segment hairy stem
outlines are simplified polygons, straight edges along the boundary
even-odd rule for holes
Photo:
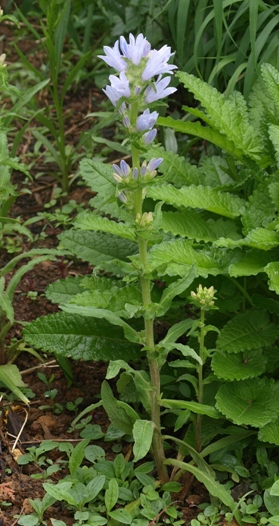
[[[203,365],[205,360],[204,351],[205,326],[205,311],[201,308],[200,323],[200,327],[199,350],[199,354],[203,364],[198,364],[197,373],[198,371],[198,401],[201,405],[203,402]],[[199,453],[201,450],[201,431],[202,415],[198,413],[196,421],[196,449]]]
[[[151,302],[151,281],[144,275],[147,268],[148,260],[147,242],[144,238],[138,237],[138,243],[140,259],[142,268],[140,280],[143,306],[146,310],[146,314],[144,318],[145,334],[145,344],[148,361],[152,388],[151,397],[151,404],[150,415],[151,419],[154,424],[154,430],[152,444],[152,450],[158,473],[161,482],[164,483],[168,481],[168,475],[167,468],[164,464],[165,458],[161,430],[160,407],[159,403],[160,391],[160,368],[157,360],[155,356],[154,329],[154,320],[147,312]],[[135,191],[134,210],[135,219],[139,221],[142,216],[142,207],[143,199],[141,186]],[[132,158],[133,168],[139,168],[139,153],[137,149],[132,146]]]

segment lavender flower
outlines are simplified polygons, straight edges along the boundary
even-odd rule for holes
[[[120,163],[120,168],[118,165],[114,164],[112,165],[116,173],[117,174],[122,177],[128,177],[128,174],[129,176],[131,170],[129,165],[123,160],[121,160]]]
[[[144,178],[147,174],[152,176],[153,178],[156,174],[156,171],[159,165],[163,162],[163,158],[153,158],[149,161],[148,165],[146,161],[143,162],[140,171],[140,175]]]
[[[173,70],[177,68],[177,66],[168,64],[168,61],[174,53],[171,53],[171,48],[165,45],[159,50],[153,50],[150,52],[148,61],[146,66],[142,74],[142,80],[145,81],[150,80],[152,77],[166,73],[168,74],[172,74]]]
[[[155,111],[151,113],[149,109],[146,109],[137,119],[136,126],[136,130],[139,131],[143,131],[150,130],[154,126],[159,115],[159,113]]]
[[[150,85],[146,88],[145,93],[145,102],[150,103],[162,98],[163,98],[171,94],[176,91],[176,88],[167,87],[171,79],[171,77],[167,77],[163,78],[163,79],[159,77],[159,78],[153,85],[153,86]]]
[[[107,63],[107,64],[115,69],[120,72],[125,71],[127,67],[127,63],[126,62],[121,55],[119,49],[119,41],[116,41],[113,48],[106,46],[103,48],[106,55],[107,56],[98,56],[103,60]]]
[[[177,66],[168,64],[168,61],[173,54],[170,47],[166,45],[159,50],[151,50],[151,45],[143,35],[144,34],[140,34],[135,38],[131,33],[129,36],[129,44],[123,36],[120,37],[120,47],[122,54],[122,56],[119,50],[119,41],[116,42],[113,48],[106,46],[104,46],[105,55],[99,55],[99,57],[112,67],[120,72],[126,71],[129,66],[129,61],[133,64],[137,66],[143,61],[141,79],[145,82],[155,76],[165,74],[172,74],[173,70],[177,68]]]
[[[155,129],[153,129],[143,135],[143,140],[146,146],[152,143],[155,138],[157,134],[157,130]]]
[[[129,82],[124,72],[122,71],[119,76],[119,79],[118,77],[114,75],[110,75],[109,77],[110,83],[111,81],[111,86],[107,86],[106,89],[103,90],[114,106],[115,106],[119,99],[124,96],[125,97],[129,98],[130,96],[130,91]]]
[[[140,63],[141,59],[146,57],[149,55],[151,48],[150,44],[142,34],[140,34],[135,38],[131,33],[129,36],[129,45],[126,40],[122,35],[120,38],[120,47],[122,52],[124,56],[134,64],[137,65]]]

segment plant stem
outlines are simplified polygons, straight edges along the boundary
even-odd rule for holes
[[[199,350],[199,355],[202,361],[202,364],[198,364],[197,373],[198,371],[198,401],[201,405],[203,402],[203,365],[205,360],[204,351],[205,326],[205,311],[201,308],[200,321],[200,327]],[[196,448],[197,452],[201,452],[201,431],[202,415],[198,413],[196,421]]]
[[[167,468],[164,464],[165,457],[163,445],[163,440],[161,432],[160,405],[159,406],[160,388],[160,368],[155,354],[154,331],[154,317],[150,317],[150,313],[148,313],[148,308],[151,304],[151,280],[145,277],[145,273],[147,269],[148,261],[147,240],[139,236],[138,241],[139,252],[142,268],[140,280],[143,306],[146,313],[144,318],[145,334],[145,346],[148,360],[152,390],[151,393],[151,402],[150,415],[151,419],[154,424],[154,430],[152,442],[152,450],[158,473],[159,479],[163,484],[169,480]],[[135,220],[140,220],[142,216],[142,205],[143,201],[142,192],[142,188],[139,186],[135,192],[134,207]],[[139,151],[132,145],[132,160],[133,168],[139,168]]]

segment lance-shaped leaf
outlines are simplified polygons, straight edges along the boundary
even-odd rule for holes
[[[249,379],[244,381],[238,381],[227,383],[221,386],[216,396],[216,406],[221,413],[238,425],[249,425],[260,428],[272,421],[276,419],[279,411],[279,386],[273,383],[266,378]]]
[[[63,247],[65,247],[75,255],[84,261],[88,262],[92,265],[98,265],[105,261],[112,261],[117,260],[126,261],[129,256],[138,252],[138,248],[137,244],[110,234],[72,229],[63,233],[60,237],[61,242]]]
[[[244,353],[230,354],[220,351],[216,351],[213,356],[211,362],[211,366],[217,377],[226,380],[243,380],[260,376],[265,370],[266,360],[261,349],[249,351]]]
[[[101,396],[104,408],[112,424],[120,430],[127,434],[132,434],[133,425],[137,418],[136,414],[135,419],[131,419],[130,415],[128,415],[126,410],[122,407],[119,407],[117,399],[113,395],[112,391],[108,383],[104,381],[101,388]]]
[[[194,413],[208,416],[211,418],[217,419],[221,418],[220,412],[214,407],[196,402],[192,401],[176,400],[160,399],[160,405],[172,409],[188,409]]]
[[[233,277],[256,275],[261,272],[264,272],[266,266],[270,261],[270,259],[277,258],[276,254],[273,254],[262,251],[255,250],[249,249],[251,250],[247,250],[245,254],[240,253],[237,258],[234,258],[229,266],[229,275]]]
[[[238,217],[241,213],[245,203],[242,199],[227,192],[222,192],[210,187],[200,186],[194,186],[194,185],[178,189],[171,185],[164,185],[159,187],[155,186],[148,187],[147,192],[147,196],[152,198],[155,200],[160,200],[179,208],[183,208],[188,207],[206,210],[230,218]]]
[[[142,343],[140,334],[136,331],[129,325],[117,315],[113,312],[107,309],[100,309],[92,306],[86,307],[78,305],[70,304],[60,305],[61,309],[66,312],[72,314],[76,314],[80,316],[93,317],[93,318],[104,319],[111,323],[113,325],[119,326],[123,328],[125,335],[127,339],[134,343]]]
[[[135,463],[140,460],[146,456],[150,449],[152,442],[153,435],[155,424],[151,421],[138,419],[134,424],[133,429],[133,437],[135,442],[133,448],[134,458]]]
[[[184,471],[188,471],[194,475],[208,490],[210,494],[216,497],[227,506],[232,510],[236,509],[235,503],[229,491],[222,485],[206,472],[188,463],[183,462],[175,459],[169,459],[165,461],[165,465],[170,465],[178,468]]]
[[[149,149],[145,156],[149,162],[152,158],[163,158],[164,162],[159,166],[158,171],[164,175],[164,181],[168,182],[178,188],[194,184],[202,184],[204,179],[203,173],[197,166],[186,161],[184,157],[178,155],[171,151],[166,151],[165,148],[156,145]],[[157,180],[160,186],[161,183]]]
[[[273,344],[277,339],[279,335],[279,326],[270,322],[268,313],[262,311],[254,310],[252,311],[248,311],[237,315],[228,322],[222,329],[218,336],[216,344],[217,348],[225,352],[232,353],[237,353],[243,351],[254,349],[258,349],[262,347],[267,347]]]
[[[21,400],[26,404],[29,404],[29,400],[22,392],[19,388],[26,386],[22,380],[21,375],[19,370],[15,364],[5,364],[0,366],[0,382],[4,384],[4,386],[8,388],[15,396]]]
[[[112,329],[111,324],[104,320],[62,313],[58,313],[45,316],[37,319],[26,326],[23,331],[24,337],[27,342],[34,347],[66,356],[72,356],[73,359],[80,360],[92,360],[97,361],[102,360],[106,361],[117,359],[138,360],[140,353],[140,347],[127,341],[124,336],[122,328],[116,326]]]
[[[196,276],[196,271],[195,267],[192,267],[189,272],[186,276],[176,281],[168,286],[164,291],[156,312],[157,316],[163,316],[169,309],[171,305],[173,298],[182,293],[189,287],[194,280]]]
[[[91,212],[85,211],[77,216],[75,223],[75,227],[84,230],[88,230],[99,231],[112,234],[135,242],[136,236],[135,238],[134,228],[131,227],[124,223],[114,221],[109,219],[105,217],[100,216]]]

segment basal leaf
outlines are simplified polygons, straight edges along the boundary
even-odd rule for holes
[[[237,381],[223,384],[220,388],[216,396],[216,406],[219,411],[238,425],[249,425],[261,428],[276,418],[278,414],[279,410],[278,386],[277,386],[266,378],[249,379],[244,381]]]
[[[23,331],[25,340],[34,347],[66,356],[72,356],[73,359],[82,360],[108,361],[114,359],[137,360],[139,357],[140,347],[127,341],[124,336],[122,328],[112,325],[105,320],[61,313],[58,313],[45,316],[37,319],[26,326]]]
[[[89,211],[85,211],[77,216],[75,223],[75,227],[83,230],[92,231],[99,231],[111,234],[133,241],[135,241],[135,234],[133,228],[124,223],[114,221],[109,219],[105,217],[102,217]]]
[[[253,310],[238,314],[225,325],[218,336],[216,344],[217,348],[225,352],[232,353],[236,353],[254,349],[258,349],[262,347],[267,347],[273,344],[279,336],[279,327],[276,325],[270,322],[268,314],[264,311]]]
[[[137,244],[110,234],[79,230],[73,230],[73,229],[63,233],[60,237],[61,242],[63,247],[65,247],[78,257],[92,265],[98,265],[104,261],[122,260],[126,261],[129,256],[136,253],[138,250]]]
[[[194,186],[194,185],[178,189],[171,185],[164,185],[162,186],[153,186],[148,188],[147,192],[147,196],[155,200],[161,200],[176,207],[181,208],[187,207],[207,210],[226,217],[231,218],[238,217],[241,213],[245,202],[240,198],[226,192],[222,192],[210,187],[200,186]]]
[[[18,368],[15,364],[5,364],[0,366],[0,382],[14,394],[18,399],[22,400],[25,404],[29,404],[28,398],[23,394],[19,387],[24,387],[25,385],[22,380],[20,372]]]
[[[229,491],[222,485],[211,476],[200,469],[188,463],[183,462],[175,459],[168,459],[165,463],[168,465],[174,466],[182,470],[188,471],[194,475],[208,490],[210,494],[216,497],[227,506],[231,508],[231,510],[235,510],[235,503]]]
[[[134,423],[133,430],[133,437],[135,442],[133,448],[134,457],[134,461],[137,462],[146,456],[150,449],[152,443],[152,439],[155,425],[152,421],[139,419]]]
[[[114,478],[109,481],[108,487],[105,492],[105,504],[107,512],[112,511],[110,510],[114,507],[118,500],[119,494],[119,486],[117,480]]]
[[[216,351],[212,357],[211,364],[213,371],[217,377],[226,380],[244,380],[248,378],[253,378],[261,375],[265,370],[266,361],[263,353],[261,349],[249,351],[244,353],[230,354],[220,351]]]

